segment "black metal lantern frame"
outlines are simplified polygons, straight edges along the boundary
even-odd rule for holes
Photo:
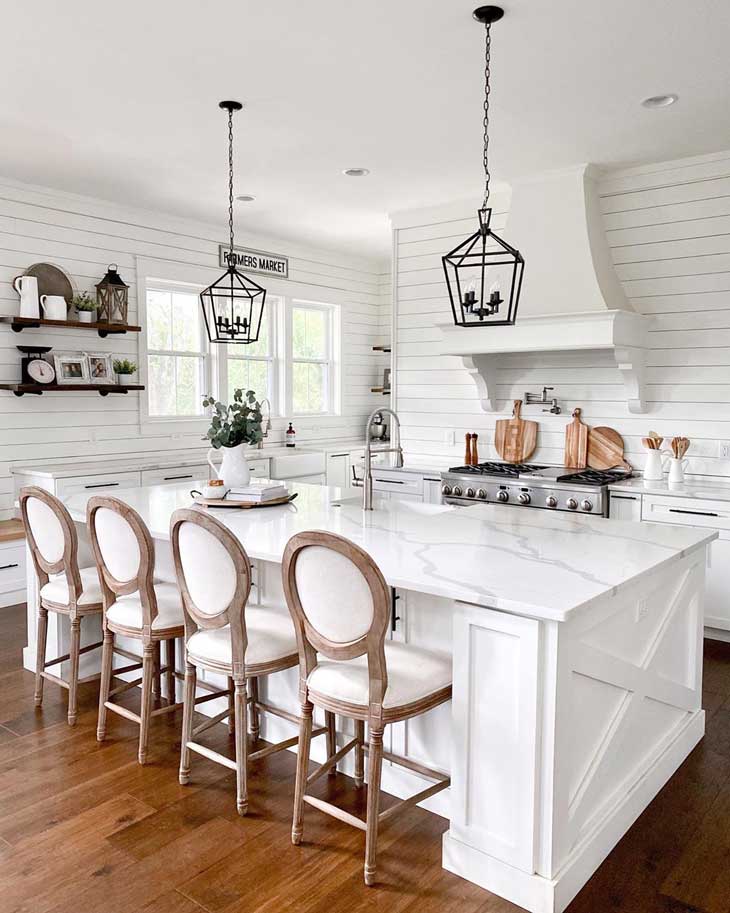
[[[475,232],[442,258],[442,262],[455,324],[459,326],[501,326],[515,324],[524,268],[524,259],[519,251],[494,232],[490,226],[492,209],[488,206],[490,175],[488,163],[491,29],[491,24],[502,18],[504,11],[497,6],[485,6],[474,10],[473,17],[485,25],[486,36],[485,53],[485,87],[483,124],[484,128],[483,161],[485,180],[484,201],[478,212],[479,227]]]
[[[249,344],[258,341],[267,291],[252,279],[239,271],[235,266],[233,212],[233,113],[242,109],[241,103],[236,101],[221,101],[219,107],[228,111],[229,165],[229,242],[228,267],[225,273],[199,295],[209,341],[215,343]]]

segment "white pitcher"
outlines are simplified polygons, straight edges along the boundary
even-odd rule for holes
[[[668,458],[668,455],[658,450],[648,450],[646,461],[643,473],[643,478],[648,481],[662,481],[665,466],[665,462]]]
[[[216,451],[215,447],[208,450],[207,461],[216,476],[224,481],[225,486],[239,488],[247,486],[250,481],[250,471],[245,454],[246,444],[240,444],[233,447],[222,447],[223,460],[219,471],[212,461],[212,456]]]
[[[685,458],[686,459],[671,458],[668,480],[670,484],[674,483],[675,484],[683,483],[685,480],[684,472],[689,464],[689,460]]]
[[[45,318],[55,320],[66,320],[68,307],[65,298],[59,295],[48,295],[44,294],[40,296],[40,302],[43,308]]]
[[[20,304],[19,317],[38,319],[40,316],[37,277],[31,276],[23,275],[15,278],[13,282],[13,287],[20,296]]]

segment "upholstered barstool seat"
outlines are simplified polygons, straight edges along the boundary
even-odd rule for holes
[[[80,608],[93,606],[95,612],[101,612],[102,594],[96,566],[79,568],[82,590],[75,604]],[[66,573],[49,576],[48,582],[40,588],[39,595],[44,602],[51,603],[61,606],[69,606],[71,599]]]
[[[384,645],[385,658],[388,675],[388,685],[384,695],[382,707],[386,710],[395,711],[400,718],[410,705],[416,705],[451,685],[452,679],[452,664],[451,655],[391,640]],[[317,697],[340,703],[344,702],[362,711],[367,711],[370,679],[367,656],[363,655],[349,660],[332,660],[320,655],[317,665],[308,677],[307,684],[310,692]]]
[[[183,623],[183,610],[180,594],[176,585],[172,583],[155,583],[153,589],[157,602],[158,615],[152,620],[151,631],[156,632],[177,628],[176,636],[180,636]],[[108,625],[114,629],[119,629],[141,631],[144,623],[143,608],[140,592],[138,592],[119,597],[107,610],[106,617]]]
[[[293,624],[287,608],[262,605],[249,605],[246,609],[247,644],[245,654],[246,667],[255,667],[284,662],[295,664],[298,660],[296,636]],[[200,629],[190,636],[187,645],[187,650],[191,660],[209,666],[215,665],[232,675],[232,641],[230,624],[219,628]]]

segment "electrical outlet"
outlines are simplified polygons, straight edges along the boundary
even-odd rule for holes
[[[719,441],[719,459],[730,460],[730,441]]]
[[[649,612],[647,601],[645,598],[641,598],[637,604],[636,615],[636,621],[638,622],[647,617]]]
[[[444,442],[446,445],[453,446],[455,445],[455,434],[454,430],[445,430],[444,433]]]

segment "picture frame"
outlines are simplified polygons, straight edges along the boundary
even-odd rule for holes
[[[89,383],[89,364],[87,355],[82,353],[76,354],[67,353],[65,354],[54,354],[54,365],[56,373],[56,383],[60,385],[77,385]]]
[[[112,355],[108,353],[85,353],[88,364],[88,369],[89,383],[93,384],[110,385],[115,383],[112,360]]]

